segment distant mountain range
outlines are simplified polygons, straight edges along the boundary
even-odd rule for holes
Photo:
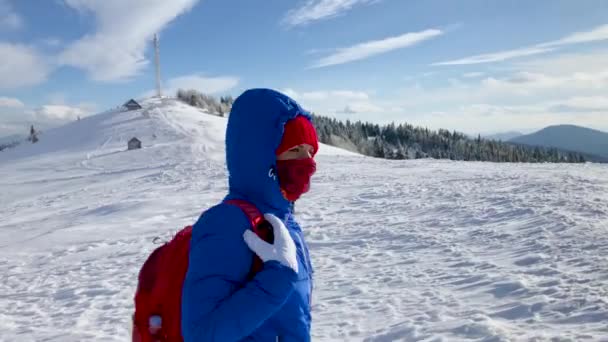
[[[524,134],[516,131],[508,131],[510,132],[505,132],[488,135],[485,136],[486,139],[503,141],[505,142],[523,135]]]
[[[531,134],[519,136],[509,139],[509,142],[520,144],[538,146],[553,147],[565,150],[581,152],[587,154],[590,160],[608,162],[608,133],[597,130],[573,125],[557,125],[547,127],[537,132]]]

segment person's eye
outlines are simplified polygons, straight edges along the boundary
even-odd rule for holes
[[[300,151],[300,149],[298,148],[294,148],[289,151],[295,153],[301,152]]]

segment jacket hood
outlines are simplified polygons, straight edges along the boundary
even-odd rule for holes
[[[254,204],[263,212],[269,212],[283,216],[289,212],[290,204],[282,195],[276,171],[276,158],[275,151],[280,144],[283,135],[285,123],[299,115],[311,120],[310,114],[306,111],[295,101],[286,95],[271,89],[251,89],[246,91],[235,100],[229,117],[226,134],[226,159],[229,176],[229,194],[227,199],[244,199]]]

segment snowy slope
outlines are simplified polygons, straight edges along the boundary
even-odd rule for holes
[[[316,271],[313,320],[314,341],[526,341],[608,341],[608,167],[599,165],[503,164],[436,161],[383,161],[322,146],[312,191],[297,206],[297,214],[306,230]],[[226,174],[223,160],[225,119],[208,115],[170,99],[145,101],[143,111],[103,113],[46,133],[40,144],[25,144],[0,155],[0,341],[128,341],[136,272],[154,245],[154,236],[168,237],[173,231],[196,220],[201,211],[221,199],[226,191]],[[126,142],[135,135],[143,141],[143,150],[125,152]]]
[[[24,141],[26,140],[26,137],[22,135],[15,134],[13,135],[0,137],[0,145],[7,144]]]

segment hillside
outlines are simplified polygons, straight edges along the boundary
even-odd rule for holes
[[[537,132],[528,135],[524,135],[510,140],[511,142],[528,145],[552,147],[594,155],[608,159],[608,133],[583,127],[571,125],[559,125],[547,127]]]
[[[5,149],[12,148],[16,146],[27,139],[23,136],[19,135],[12,135],[8,136],[0,137],[0,151],[2,151]]]
[[[523,135],[522,133],[515,131],[508,131],[510,132],[497,133],[483,136],[484,138],[492,140],[507,141],[518,137]]]
[[[16,142],[19,142],[25,140],[26,138],[25,136],[21,135],[14,134],[14,135],[0,137],[0,145]]]
[[[297,204],[297,216],[306,234],[315,271],[314,277],[312,341],[536,341],[579,340],[601,341],[605,336],[608,317],[606,256],[608,252],[608,165],[584,164],[509,164],[423,160],[388,160],[365,157],[322,145],[311,191]],[[108,111],[46,132],[38,144],[24,144],[0,154],[0,327],[0,341],[129,341],[137,272],[144,259],[157,245],[154,238],[166,239],[176,230],[195,221],[201,212],[224,197],[227,187],[223,150],[226,119],[210,115],[171,99],[143,101],[144,109],[130,112]],[[141,150],[125,151],[127,141],[135,135],[144,143]]]

